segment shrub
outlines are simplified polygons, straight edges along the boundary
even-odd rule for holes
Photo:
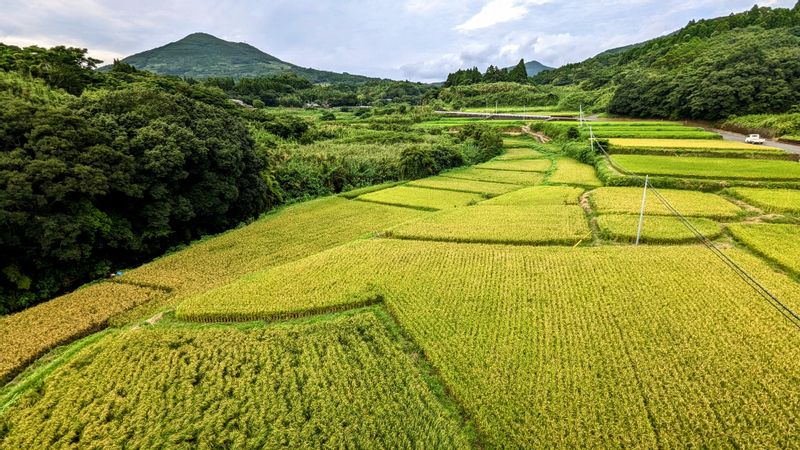
[[[576,140],[580,138],[581,136],[580,132],[577,127],[572,126],[568,128],[566,134],[566,138],[570,140]]]
[[[403,150],[400,157],[401,176],[406,179],[423,178],[437,173],[437,163],[430,150],[414,146]]]

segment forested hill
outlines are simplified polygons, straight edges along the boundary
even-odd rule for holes
[[[533,80],[536,84],[575,85],[588,91],[606,89],[611,91],[608,112],[628,116],[708,119],[713,120],[734,115],[784,112],[800,105],[800,2],[791,9],[756,7],[747,12],[709,20],[694,21],[675,33],[617,52],[606,52],[580,63],[568,65],[536,75]]]
[[[159,74],[200,79],[214,77],[226,77],[237,78],[271,76],[283,73],[292,72],[316,83],[351,82],[368,82],[376,79],[363,76],[337,73],[301,67],[281,60],[245,43],[237,43],[226,41],[205,33],[194,33],[178,41],[124,58],[122,62],[129,64],[139,69]]]

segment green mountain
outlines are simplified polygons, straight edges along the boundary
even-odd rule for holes
[[[529,61],[525,63],[526,72],[529,77],[532,77],[544,71],[553,70],[553,68],[545,65],[535,60]],[[515,66],[511,66],[504,69],[511,70]]]
[[[616,114],[638,117],[665,117],[715,120],[733,115],[785,112],[800,104],[800,2],[793,9],[756,7],[746,12],[709,20],[692,21],[685,27],[669,35],[631,46],[607,51],[585,61],[538,74],[532,79],[537,84],[578,87],[587,93],[600,91],[605,94],[592,96],[608,103],[594,107]]]
[[[533,60],[534,61],[529,61],[525,63],[526,70],[529,77],[532,77],[544,71],[553,70],[553,68],[545,65],[537,61]]]
[[[237,43],[226,41],[205,33],[193,33],[178,41],[124,58],[122,62],[129,64],[141,70],[145,70],[159,74],[193,78],[226,77],[239,78],[276,75],[282,73],[293,72],[316,83],[345,82],[353,82],[360,83],[376,79],[369,77],[304,68],[281,60],[245,43]]]

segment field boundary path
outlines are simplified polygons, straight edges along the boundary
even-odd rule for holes
[[[530,129],[530,126],[526,125],[520,128],[523,133],[535,138],[539,142],[543,144],[550,143],[551,139],[542,133],[534,132]]]

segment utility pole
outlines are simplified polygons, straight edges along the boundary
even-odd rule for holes
[[[644,214],[646,199],[649,180],[649,175],[646,175],[644,186],[643,196],[642,200],[640,213],[638,226],[636,240],[636,244],[634,245],[639,245],[643,222],[643,218]]]
[[[594,155],[594,137],[593,133],[592,128],[593,127],[589,126],[590,136],[591,154]]]
[[[582,104],[578,107],[580,108],[579,122],[579,126],[581,129],[584,125],[584,118],[582,108]]]

